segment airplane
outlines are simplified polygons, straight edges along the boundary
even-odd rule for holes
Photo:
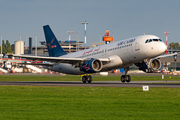
[[[177,56],[177,53],[170,54],[166,55],[161,55],[166,51],[167,47],[163,41],[158,37],[154,35],[143,35],[111,43],[83,50],[68,54],[63,50],[54,34],[49,25],[45,25],[43,28],[47,45],[47,48],[49,53],[49,57],[35,56],[21,55],[17,55],[13,54],[14,57],[19,57],[29,59],[36,61],[42,61],[55,62],[50,69],[54,71],[67,74],[78,75],[82,75],[81,79],[83,83],[92,83],[92,76],[89,74],[110,71],[116,69],[125,68],[125,75],[121,75],[121,82],[130,82],[131,80],[130,75],[127,75],[130,65],[135,64],[141,70],[148,73],[161,69],[163,63],[159,59],[160,57],[173,56]]]

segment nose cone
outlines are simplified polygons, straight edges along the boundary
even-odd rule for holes
[[[165,43],[161,42],[159,45],[159,53],[160,51],[162,55],[167,49],[167,45],[166,47]]]
[[[163,42],[152,42],[148,44],[144,44],[146,45],[142,47],[143,49],[142,48],[142,53],[146,55],[144,56],[151,57],[156,57],[162,54],[166,51],[167,47]]]

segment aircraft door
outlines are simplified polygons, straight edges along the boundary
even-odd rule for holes
[[[138,37],[134,42],[134,49],[133,47],[134,51],[133,49],[133,55],[132,53],[133,59],[131,60],[136,61],[140,60],[140,58],[143,57],[139,54],[141,53],[140,46],[142,37]]]
[[[135,40],[135,51],[139,51],[140,50],[139,46],[139,42],[141,38],[137,38],[139,39]]]
[[[105,48],[104,52],[105,58],[107,55],[107,48]]]

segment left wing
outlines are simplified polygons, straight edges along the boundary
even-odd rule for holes
[[[22,55],[18,55],[14,54],[13,55],[9,55],[9,56],[18,57],[25,58],[31,60],[35,61],[34,62],[38,61],[42,61],[55,62],[56,64],[63,63],[68,63],[74,65],[75,65],[82,62],[90,60],[90,58],[71,58],[57,57],[49,57],[35,56]],[[99,58],[97,59],[103,62],[108,62],[111,60],[108,58]]]

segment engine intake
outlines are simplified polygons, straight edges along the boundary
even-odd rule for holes
[[[99,72],[102,68],[102,62],[100,60],[96,59],[92,59],[90,60],[89,60],[85,62],[81,65],[80,70],[85,72],[88,73],[94,73]]]
[[[161,67],[161,61],[158,59],[151,59],[150,62],[150,66],[153,71],[159,70]]]
[[[144,61],[140,63],[136,63],[135,65],[139,67],[139,70],[141,70],[147,73],[151,73],[157,70],[160,70],[162,66],[162,64],[160,60],[158,59],[149,59],[151,60],[146,61],[148,60],[144,60]]]

